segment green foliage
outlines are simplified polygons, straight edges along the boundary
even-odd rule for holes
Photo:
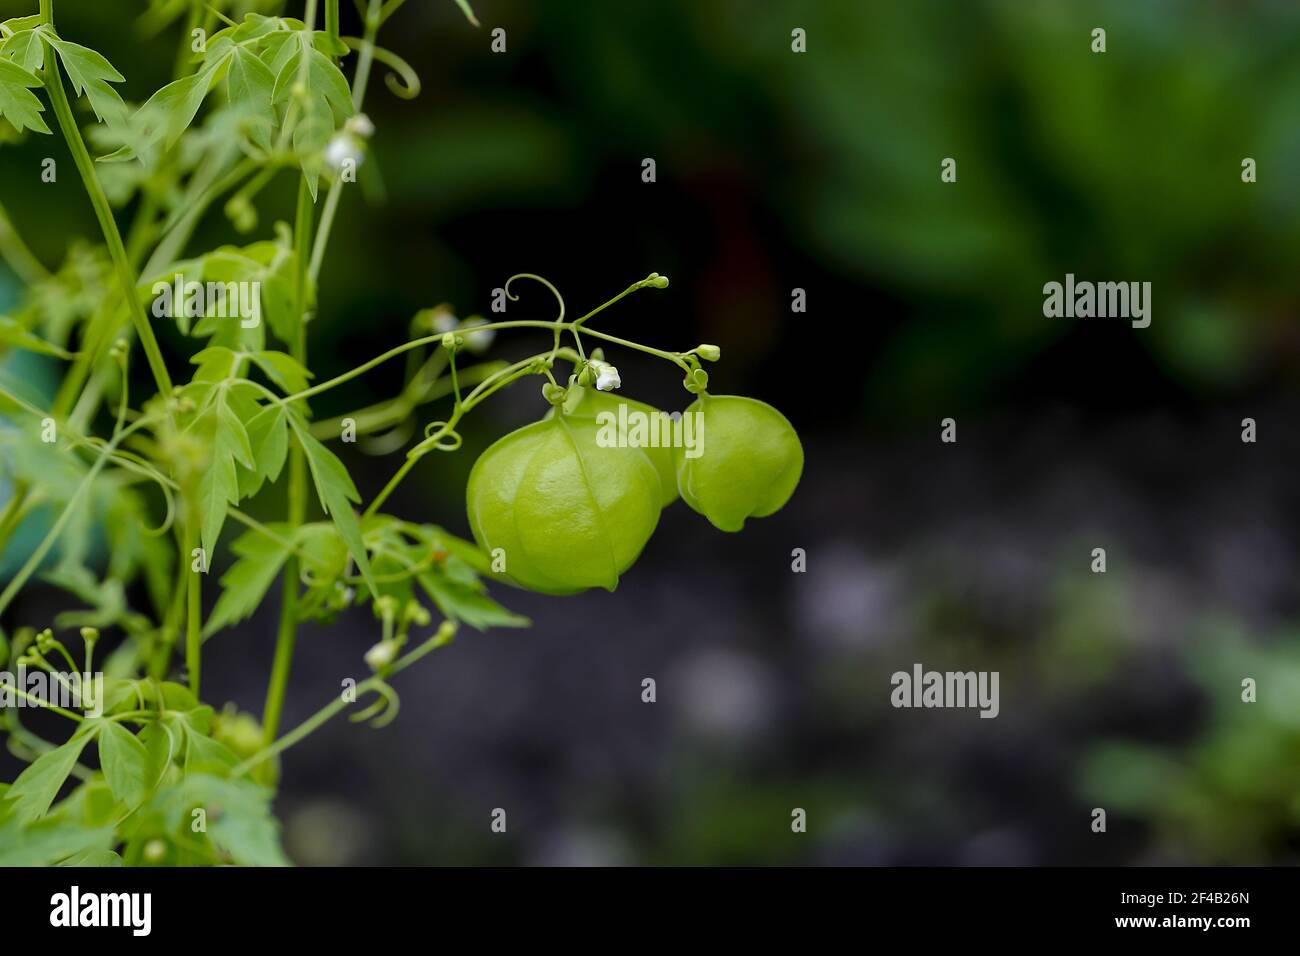
[[[377,642],[357,658],[374,672],[355,687],[365,706],[352,716],[380,726],[396,717],[399,698],[388,680],[449,641],[461,625],[478,630],[529,625],[490,595],[488,586],[512,581],[475,542],[381,512],[386,500],[424,454],[458,450],[460,419],[501,388],[530,376],[561,409],[570,389],[618,374],[584,345],[604,338],[665,359],[698,395],[706,382],[696,352],[667,352],[590,331],[587,320],[631,291],[668,285],[655,273],[579,320],[531,323],[554,331],[554,347],[519,362],[473,364],[466,351],[505,323],[433,327],[422,311],[409,340],[331,380],[316,383],[309,360],[309,321],[329,307],[317,301],[317,278],[345,181],[337,155],[362,156],[373,126],[360,115],[363,70],[377,58],[405,79],[389,88],[408,95],[419,86],[410,67],[376,45],[376,31],[402,4],[368,0],[365,37],[345,39],[293,18],[261,12],[229,20],[231,4],[219,1],[195,13],[212,29],[202,52],[191,53],[186,30],[173,80],[151,94],[135,89],[102,55],[59,34],[51,9],[0,23],[0,115],[16,136],[52,132],[49,115],[72,153],[101,235],[69,244],[66,260],[51,270],[31,262],[22,298],[0,322],[0,350],[24,356],[59,379],[55,389],[0,362],[0,475],[11,497],[0,512],[0,554],[13,561],[0,598],[0,619],[33,582],[58,589],[69,605],[49,622],[12,622],[0,653],[60,684],[81,671],[104,674],[100,693],[63,699],[24,692],[22,703],[52,710],[71,725],[58,742],[30,733],[13,707],[0,711],[0,729],[27,766],[0,794],[0,865],[285,864],[272,807],[279,755],[357,699],[336,699],[284,734],[279,725],[298,624],[367,609]],[[569,526],[573,500],[623,501],[645,519],[615,555],[618,573],[631,563],[672,494],[665,455],[657,470],[639,450],[576,449],[569,437],[570,494],[544,491],[531,499],[535,518],[580,565],[589,536]],[[221,635],[256,614],[277,581],[281,587],[279,638],[261,719],[228,707],[217,715],[202,676],[203,656],[222,652]],[[405,425],[424,403],[445,400],[450,407],[407,452],[388,484],[366,504],[340,453],[353,436]],[[408,356],[407,381],[394,400],[333,423],[313,422],[310,399],[399,356]],[[196,224],[219,201],[246,243],[188,251]],[[294,222],[260,224],[256,201],[264,189],[297,198]],[[591,411],[535,426],[591,438]],[[167,26],[179,5],[154,4],[146,18],[155,30]],[[185,351],[168,364],[157,330],[163,326]],[[566,389],[552,372],[561,361],[571,366]],[[73,112],[64,83],[87,108]],[[188,359],[189,381],[170,379]],[[629,462],[636,481],[617,485]],[[135,216],[124,238],[117,221]],[[140,391],[146,366],[153,388]]]
[[[14,60],[0,59],[0,115],[9,121],[18,131],[28,128],[45,134],[51,132],[40,115],[44,108],[31,89],[41,87],[41,79]],[[0,46],[0,55],[6,51]]]
[[[1285,842],[1300,824],[1300,717],[1294,705],[1300,690],[1300,652],[1291,633],[1267,644],[1249,642],[1236,628],[1220,624],[1188,643],[1183,656],[1209,711],[1183,742],[1173,747],[1144,741],[1111,739],[1096,743],[1078,775],[1083,798],[1109,808],[1114,818],[1142,821],[1153,849],[1175,863],[1204,861],[1220,864],[1257,864],[1267,861],[1271,849]],[[1254,691],[1222,679],[1226,673],[1250,677]]]

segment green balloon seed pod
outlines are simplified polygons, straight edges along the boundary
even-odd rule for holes
[[[614,416],[613,422],[619,422],[620,405],[625,406],[627,418],[638,419],[662,428],[665,413],[647,404],[612,393],[575,385],[570,390],[570,397],[564,406],[571,416],[596,418],[599,424],[612,420],[599,418],[604,412]],[[661,480],[661,507],[667,507],[678,498],[675,455],[674,449],[670,443],[664,443],[657,447],[640,447],[654,466]],[[551,418],[554,414],[553,408],[546,416]]]
[[[498,440],[481,455],[470,473],[467,490],[467,511],[474,539],[489,555],[502,548],[506,574],[521,586],[546,594],[570,594],[596,587],[614,590],[621,574],[636,560],[656,527],[660,513],[660,479],[648,457],[637,449],[602,447],[598,442],[598,427],[594,418],[559,415],[528,425]]]
[[[687,457],[682,449],[675,449],[678,489],[684,501],[722,531],[740,532],[747,518],[771,515],[786,504],[800,480],[804,459],[802,445],[792,425],[779,411],[764,402],[741,396],[719,396],[704,394],[682,414],[702,416],[702,453],[696,458]]]

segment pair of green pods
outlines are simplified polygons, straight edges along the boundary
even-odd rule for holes
[[[467,487],[467,508],[473,535],[485,552],[504,559],[505,573],[519,585],[547,594],[571,594],[599,586],[613,591],[621,574],[634,563],[656,528],[662,508],[679,497],[722,531],[740,531],[746,519],[773,514],[788,501],[799,481],[803,465],[803,448],[791,423],[771,405],[748,397],[702,395],[686,410],[675,434],[680,439],[648,446],[643,437],[630,442],[624,426],[630,418],[642,425],[665,421],[665,415],[645,404],[584,388],[567,409],[503,437],[487,449],[473,467]]]

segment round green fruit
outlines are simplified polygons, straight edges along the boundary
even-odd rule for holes
[[[742,396],[717,396],[704,394],[683,413],[701,415],[696,434],[702,435],[702,448],[697,457],[687,457],[682,449],[675,449],[678,489],[684,501],[722,531],[740,531],[747,518],[769,516],[787,503],[800,479],[804,460],[803,448],[792,425],[778,410],[763,402]]]
[[[570,389],[570,397],[564,406],[571,416],[596,418],[598,423],[618,427],[621,421],[632,421],[635,429],[637,420],[661,426],[667,414],[645,403],[593,388],[576,385]],[[661,480],[661,506],[666,507],[678,498],[675,455],[670,443],[666,442],[657,447],[640,446],[654,466]],[[661,433],[670,432],[672,425],[662,426]],[[555,415],[553,409],[546,417]],[[619,406],[624,406],[627,411],[621,411]]]
[[[500,548],[505,558],[505,573],[520,585],[546,594],[571,594],[598,586],[613,591],[621,574],[636,560],[656,527],[660,512],[661,489],[659,478],[648,457],[637,449],[602,447],[598,440],[599,427],[594,418],[558,415],[521,428],[492,444],[475,463],[468,480],[467,509],[473,536],[481,548],[491,556]]]

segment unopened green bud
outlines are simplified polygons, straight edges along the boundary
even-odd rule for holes
[[[419,627],[423,627],[431,624],[431,616],[428,610],[419,603],[415,601],[411,601],[406,605],[404,617],[406,621]]]
[[[374,612],[377,617],[390,620],[396,614],[397,608],[397,599],[390,595],[379,595],[374,601]]]

